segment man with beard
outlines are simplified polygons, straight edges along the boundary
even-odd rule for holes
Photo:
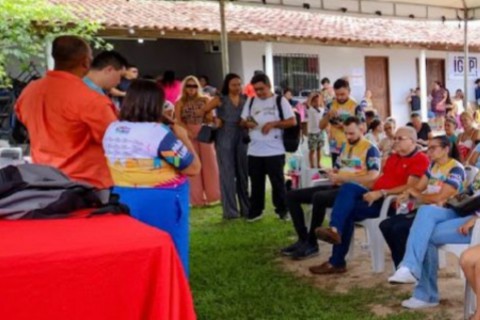
[[[348,118],[352,116],[357,116],[362,122],[365,118],[362,108],[350,97],[350,89],[349,82],[344,79],[338,79],[334,84],[335,98],[329,106],[327,106],[329,110],[325,115],[320,123],[320,129],[325,130],[330,123],[330,131],[329,138],[330,150],[332,158],[332,163],[335,164],[337,158],[341,152],[342,148],[346,142],[346,138],[343,129],[343,122]]]
[[[344,147],[334,166],[334,168],[326,171],[330,185],[294,190],[287,193],[287,204],[298,238],[297,242],[281,250],[282,255],[290,256],[296,260],[307,258],[318,254],[318,246],[316,236],[314,232],[317,227],[321,226],[325,216],[326,209],[333,206],[341,185],[349,182],[361,185],[370,185],[377,177],[380,170],[380,154],[377,148],[369,141],[363,137],[361,126],[361,121],[356,117],[349,117],[343,124],[345,134],[347,143]],[[313,204],[311,224],[309,231],[306,229],[304,214],[300,204]]]

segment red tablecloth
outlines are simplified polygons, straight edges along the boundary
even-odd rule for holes
[[[78,218],[58,220],[26,221],[0,221],[0,320],[146,320],[188,320],[196,318],[189,286],[170,237],[165,233],[141,223],[129,217],[108,215],[91,218]]]

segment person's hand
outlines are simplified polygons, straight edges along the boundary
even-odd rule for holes
[[[408,194],[412,197],[414,198],[418,198],[420,196],[421,192],[416,189],[412,188],[411,188],[407,190]]]
[[[170,126],[172,130],[175,135],[179,140],[184,141],[187,139],[189,139],[189,134],[187,130],[185,128],[178,124],[175,123]]]
[[[376,201],[382,198],[383,196],[382,192],[380,191],[370,191],[363,195],[363,200],[367,202],[369,205],[370,206]]]
[[[333,118],[337,117],[337,112],[334,110],[330,110],[328,113],[329,118]]]
[[[248,129],[253,129],[257,127],[257,123],[256,123],[252,121],[246,121],[245,123],[245,127]]]
[[[329,180],[335,185],[341,185],[344,181],[342,176],[332,171],[327,173],[328,175]]]
[[[262,132],[265,136],[266,135],[274,128],[274,124],[273,122],[269,122],[265,124],[262,128]]]
[[[461,226],[458,230],[462,235],[467,236],[472,228],[473,228],[476,222],[477,218],[478,217],[474,217]]]
[[[409,200],[410,194],[409,195],[408,191],[406,191],[402,193],[397,197],[396,201],[397,205],[401,205],[400,204]]]

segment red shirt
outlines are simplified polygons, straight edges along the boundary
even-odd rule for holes
[[[383,190],[381,189],[389,190],[407,184],[407,181],[410,176],[422,177],[428,169],[429,161],[426,155],[423,152],[417,151],[411,155],[403,157],[397,154],[393,154],[389,156],[384,166],[382,174],[376,181],[373,186],[372,190]]]
[[[31,145],[31,155],[34,163],[50,165],[59,169],[73,180],[89,183],[100,189],[107,188],[113,185],[102,147],[102,140],[105,132],[110,123],[116,120],[112,102],[106,97],[92,90],[78,77],[70,73],[61,71],[49,71],[45,77],[30,84],[25,88],[17,102],[15,109],[20,120],[28,129]]]

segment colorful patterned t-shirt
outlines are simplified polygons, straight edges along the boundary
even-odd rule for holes
[[[457,190],[457,192],[462,192],[464,189],[464,185],[466,174],[463,165],[459,162],[451,158],[447,163],[441,165],[437,163],[433,163],[429,168],[426,173],[427,178],[429,179],[427,188],[426,193],[431,194],[440,192],[441,189],[444,184],[448,184]]]
[[[137,123],[122,121],[116,121],[109,126],[104,136],[103,143],[108,166],[116,186],[130,187],[171,188],[185,182],[186,178],[180,171],[188,167],[193,162],[193,156],[182,142],[178,140],[169,127],[163,124],[146,122],[142,123]]]
[[[363,175],[372,170],[380,171],[380,153],[376,146],[363,137],[360,141],[353,145],[347,143],[342,150],[340,155],[337,159],[335,167],[339,169],[339,173],[349,175]]]

